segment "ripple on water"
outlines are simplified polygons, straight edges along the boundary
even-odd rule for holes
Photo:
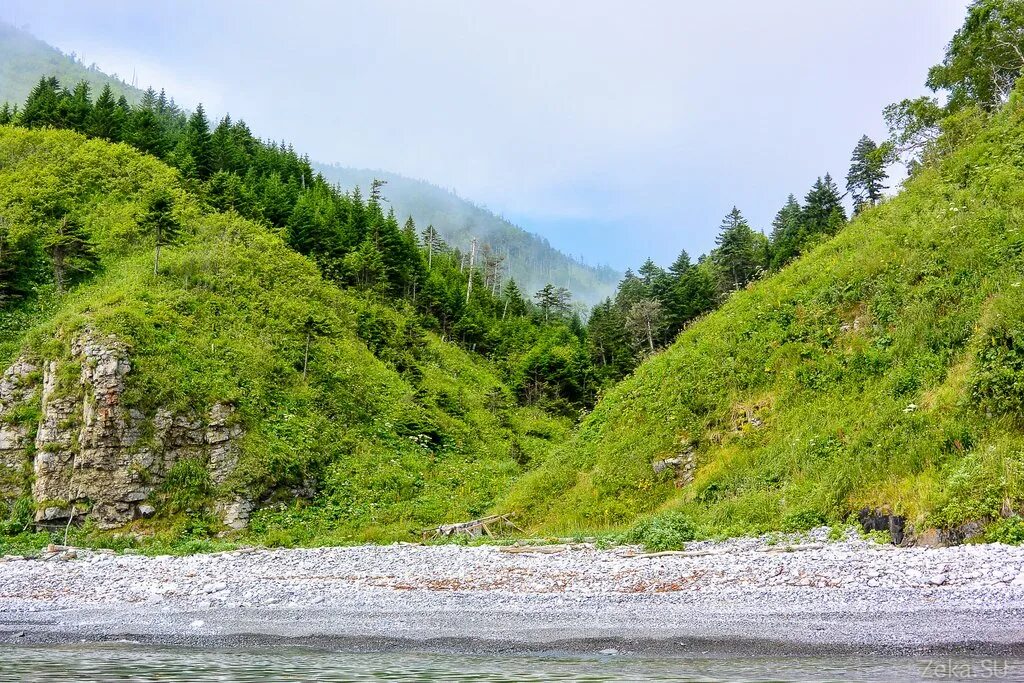
[[[290,647],[251,649],[208,649],[146,646],[128,643],[47,646],[21,646],[0,650],[0,680],[86,683],[90,681],[188,681],[197,683],[232,681],[483,681],[527,683],[546,681],[845,681],[914,681],[926,678],[990,678],[1019,681],[1024,677],[1024,660],[1012,659],[833,657],[722,657],[654,658],[604,655],[584,656],[492,656],[452,654],[348,653]]]

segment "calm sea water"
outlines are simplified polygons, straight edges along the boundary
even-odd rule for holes
[[[0,680],[49,682],[128,681],[252,682],[259,681],[483,681],[527,683],[547,681],[863,681],[974,680],[1024,680],[1024,659],[892,659],[864,657],[818,658],[691,658],[655,659],[620,656],[571,657],[565,656],[532,656],[498,657],[443,654],[355,654],[296,648],[273,648],[257,650],[201,649],[142,646],[129,644],[22,646],[0,649]]]

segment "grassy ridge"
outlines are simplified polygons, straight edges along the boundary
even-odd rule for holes
[[[684,330],[672,347],[648,361],[606,395],[570,441],[520,480],[499,507],[526,511],[538,529],[565,530],[616,525],[658,508],[680,508],[712,534],[805,528],[824,521],[839,521],[862,507],[886,508],[909,517],[913,524],[945,526],[1022,511],[1024,491],[1024,115],[1019,96],[988,122],[976,114],[945,135],[957,150],[913,178],[899,196],[857,217],[842,233],[777,274],[733,295],[721,309]],[[697,465],[694,480],[677,490],[669,473],[654,474],[652,460],[692,452]]]
[[[487,510],[518,474],[568,427],[540,412],[516,407],[508,390],[487,363],[415,326],[414,315],[367,295],[340,289],[322,279],[313,262],[287,248],[277,234],[235,215],[215,213],[198,204],[180,184],[174,170],[123,145],[114,145],[69,133],[0,127],[0,211],[9,224],[32,230],[38,209],[58,193],[82,222],[100,257],[103,272],[62,296],[43,286],[17,308],[4,308],[0,346],[6,362],[18,355],[62,357],[74,331],[85,326],[117,335],[129,348],[133,366],[124,403],[151,417],[161,407],[177,411],[204,411],[217,401],[232,403],[246,430],[239,468],[228,484],[267,504],[252,523],[254,539],[286,544],[400,538],[425,525],[471,517]],[[169,187],[176,198],[175,212],[184,227],[181,243],[161,253],[161,276],[152,275],[151,239],[139,232],[138,222],[149,191]],[[171,537],[210,529],[206,491],[199,476],[193,491],[181,491],[181,515],[168,510],[156,525]],[[305,378],[306,322],[316,319]]]

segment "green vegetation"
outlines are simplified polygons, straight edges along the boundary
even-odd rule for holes
[[[676,548],[696,537],[771,532],[798,533],[825,523],[841,528],[864,507],[904,516],[913,529],[984,521],[989,539],[1020,543],[1024,486],[1024,84],[1010,90],[1024,68],[1024,14],[1009,0],[978,0],[927,83],[951,98],[907,100],[887,109],[891,140],[857,142],[846,183],[856,209],[848,222],[836,183],[825,173],[800,201],[790,195],[765,237],[735,207],[723,220],[715,249],[693,263],[685,252],[666,270],[648,260],[584,321],[574,313],[569,291],[547,284],[531,297],[504,275],[501,254],[479,243],[451,249],[435,229],[385,210],[384,183],[340,193],[287,145],[260,141],[228,116],[211,128],[201,107],[189,114],[151,90],[135,105],[43,77],[18,112],[6,108],[0,128],[0,362],[22,355],[62,359],[57,391],[77,391],[67,346],[73,333],[86,327],[118,337],[132,357],[123,404],[152,417],[159,408],[194,415],[227,403],[245,432],[239,466],[226,483],[216,485],[199,461],[180,459],[156,495],[157,516],[130,529],[122,543],[182,551],[213,548],[213,498],[236,491],[259,503],[243,540],[281,545],[400,540],[429,525],[511,510],[542,535],[602,534],[657,550]],[[14,500],[3,530],[17,548],[42,542],[27,531],[36,503]],[[912,176],[898,197],[882,199],[887,165],[897,154],[911,161]],[[87,525],[69,532],[82,544],[108,538]],[[995,68],[980,75],[972,65],[980,54]],[[38,421],[27,407],[10,419]]]
[[[23,102],[42,74],[52,75],[65,82],[74,83],[85,81],[93,91],[98,92],[109,85],[116,97],[125,96],[129,102],[137,101],[140,93],[117,77],[104,74],[95,64],[85,65],[74,54],[68,55],[23,31],[0,21],[0,103],[8,102],[15,103]]]
[[[240,465],[229,485],[266,504],[252,522],[252,538],[290,544],[402,538],[425,525],[482,515],[529,463],[540,459],[550,442],[563,439],[570,423],[533,406],[519,405],[495,365],[448,342],[421,325],[421,315],[409,304],[372,290],[344,290],[323,278],[313,262],[292,250],[273,230],[230,213],[211,212],[187,191],[171,168],[130,148],[63,131],[34,131],[0,127],[0,215],[23,249],[21,262],[33,264],[24,288],[4,308],[4,363],[23,352],[32,357],[66,357],[70,337],[85,326],[114,335],[128,347],[133,367],[123,401],[151,417],[159,407],[184,413],[205,411],[217,401],[232,404],[246,431]],[[177,464],[160,495],[161,512],[152,525],[157,541],[204,538],[216,529],[210,522],[211,487],[203,469],[186,460]],[[64,209],[79,222],[96,256],[96,268],[59,297],[45,251],[38,249],[38,213],[51,199],[59,186]],[[155,275],[151,220],[155,198],[172,198],[172,215],[181,235],[161,253],[159,276]]]
[[[992,519],[1024,505],[1024,432],[1021,428],[1022,367],[1024,252],[1024,178],[1019,151],[1024,143],[1024,103],[1018,94],[999,112],[988,116],[976,109],[970,125],[962,118],[936,142],[954,150],[920,169],[897,198],[865,210],[834,238],[776,274],[732,295],[719,310],[689,327],[667,351],[652,358],[606,394],[569,443],[520,480],[500,507],[528,511],[536,523],[548,529],[610,526],[670,502],[705,529],[739,534],[841,521],[860,507],[886,507],[920,525],[952,526],[972,519]],[[651,460],[692,451],[699,465],[693,483],[677,491],[669,477],[653,473]]]

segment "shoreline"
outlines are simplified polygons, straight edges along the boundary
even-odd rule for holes
[[[965,656],[1024,657],[1024,549],[996,544],[929,549],[880,546],[858,539],[820,544],[812,536],[790,548],[752,539],[694,543],[681,555],[646,556],[628,548],[600,550],[581,543],[555,552],[509,552],[495,546],[382,546],[281,550],[249,550],[180,557],[109,554],[80,550],[69,560],[8,560],[0,563],[0,643],[36,645],[127,640],[154,646],[225,647],[295,646],[356,652],[661,656],[667,657],[792,655]]]

